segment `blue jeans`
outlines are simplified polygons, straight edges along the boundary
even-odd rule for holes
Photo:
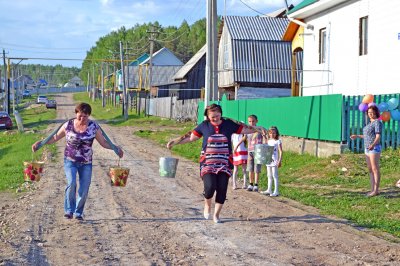
[[[73,214],[77,217],[82,216],[85,203],[88,196],[88,193],[91,181],[92,171],[92,163],[86,164],[71,161],[67,159],[64,159],[64,168],[67,180],[67,185],[65,190],[64,211],[67,214]],[[76,199],[76,192],[77,184],[76,180],[77,172],[79,175],[79,181],[78,196]]]
[[[376,144],[372,150],[370,150],[367,148],[365,148],[365,153],[366,155],[370,154],[374,154],[381,153],[382,148],[380,144],[377,144],[377,146]]]

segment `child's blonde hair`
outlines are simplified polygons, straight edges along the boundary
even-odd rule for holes
[[[268,131],[268,135],[269,134],[273,131],[277,132],[276,133],[276,140],[278,140],[280,135],[279,132],[278,128],[275,126],[271,126]]]

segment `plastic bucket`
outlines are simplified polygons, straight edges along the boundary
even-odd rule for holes
[[[161,157],[159,160],[159,172],[160,176],[165,177],[169,177],[174,178],[175,176],[178,163],[178,159],[170,157]]]
[[[130,169],[118,166],[114,166],[109,168],[109,174],[111,181],[111,185],[114,186],[118,186],[125,187],[127,182],[127,177],[128,179]]]
[[[270,146],[267,144],[256,144],[254,147],[254,160],[255,164],[270,164],[272,161],[272,157],[274,150],[274,146]]]
[[[43,172],[44,162],[28,162],[26,161],[22,164],[24,164],[24,180],[27,181],[39,181],[41,178],[41,173]]]

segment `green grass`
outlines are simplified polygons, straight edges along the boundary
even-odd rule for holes
[[[32,99],[24,99],[21,104],[17,107],[23,120],[25,133],[18,133],[14,117],[13,119],[14,127],[13,131],[0,131],[1,136],[0,139],[0,191],[11,190],[17,187],[24,182],[23,177],[23,161],[41,160],[44,151],[49,149],[53,152],[55,149],[54,145],[47,146],[35,153],[31,153],[31,147],[34,142],[44,137],[40,132],[40,130],[46,129],[49,124],[55,121],[56,114],[55,110],[47,110],[44,105],[34,108],[23,108],[24,104]]]
[[[369,189],[369,178],[364,156],[363,154],[348,153],[340,155],[335,155],[328,158],[319,158],[309,155],[305,155],[284,151],[283,166],[279,168],[280,184],[280,192],[282,196],[286,197],[319,209],[321,214],[334,216],[346,219],[359,226],[373,229],[379,232],[386,232],[400,239],[400,191],[394,187],[394,183],[400,178],[400,150],[387,150],[382,153],[381,166],[382,179],[381,184],[381,195],[371,198],[364,197]],[[104,112],[99,101],[89,103],[93,106],[95,119],[112,119],[116,125],[130,125],[137,126],[134,135],[149,139],[163,146],[171,139],[181,135],[192,129],[194,125],[190,123],[178,123],[153,117],[148,118],[131,115],[128,121],[124,121],[119,113],[109,116],[113,111]],[[198,163],[201,146],[201,139],[197,142],[174,146],[172,152]],[[259,185],[261,189],[265,189],[267,180],[265,166],[261,173]],[[83,101],[88,101],[87,97],[79,99]]]
[[[122,105],[118,105],[114,107],[108,104],[103,109],[101,100],[97,99],[94,101],[87,96],[89,95],[85,92],[74,94],[74,100],[77,102],[85,102],[91,105],[92,109],[92,117],[98,120],[106,120],[108,124],[116,126],[135,126],[140,125],[144,127],[151,127],[152,125],[156,125],[161,127],[166,126],[173,125],[176,123],[168,119],[164,119],[157,117],[150,116],[148,117],[142,113],[139,115],[133,110],[128,109],[128,119],[124,121],[124,117],[122,114]]]
[[[284,151],[283,165],[279,170],[281,195],[319,209],[324,214],[346,219],[359,226],[373,229],[379,232],[386,232],[400,239],[400,190],[395,188],[394,184],[400,177],[400,150],[387,150],[382,153],[381,164],[382,179],[381,184],[381,195],[371,198],[365,197],[365,193],[369,190],[369,178],[364,155],[348,153],[327,158],[319,158],[309,155],[300,155],[295,153]],[[185,133],[195,126],[191,123],[179,123],[166,119],[140,116],[133,112],[129,112],[129,118],[125,121],[121,113],[121,106],[117,107],[107,106],[102,109],[100,99],[93,102],[87,97],[87,93],[80,93],[74,95],[76,101],[88,102],[93,108],[92,114],[96,120],[105,120],[116,126],[133,126],[137,136],[149,139],[164,147],[169,140]],[[8,189],[22,182],[22,161],[31,159],[30,145],[41,136],[34,134],[13,134],[1,136],[0,141],[0,190]],[[55,116],[55,112],[41,108],[33,110],[26,109],[20,111],[29,128],[44,129]],[[201,146],[201,139],[197,142],[175,146],[171,152],[177,154],[198,163]],[[266,189],[266,175],[264,166],[260,179],[260,189]]]
[[[280,195],[295,200],[304,204],[318,208],[323,215],[331,215],[346,219],[359,226],[391,234],[400,238],[400,191],[394,187],[394,183],[400,178],[400,151],[389,150],[382,153],[381,166],[382,177],[381,184],[381,195],[371,198],[365,197],[365,193],[369,190],[369,178],[364,155],[347,153],[342,155],[335,155],[328,158],[319,158],[309,155],[301,155],[290,152],[284,152],[283,166],[279,168],[280,184]],[[164,146],[168,140],[185,133],[194,126],[187,125],[177,125],[176,129],[162,130],[146,130],[136,131],[136,135],[150,139]],[[201,140],[193,143],[175,146],[171,152],[192,160],[198,162],[201,145]],[[265,190],[267,181],[265,166],[260,176],[259,187]]]

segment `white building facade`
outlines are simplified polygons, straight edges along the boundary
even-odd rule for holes
[[[306,24],[303,35],[304,44],[303,71],[301,84],[300,95],[306,96],[332,94],[355,95],[400,93],[400,1],[396,0],[379,1],[375,0],[323,0],[317,1],[307,0],[299,4],[300,8],[294,10],[289,13],[289,18],[301,20]]]

